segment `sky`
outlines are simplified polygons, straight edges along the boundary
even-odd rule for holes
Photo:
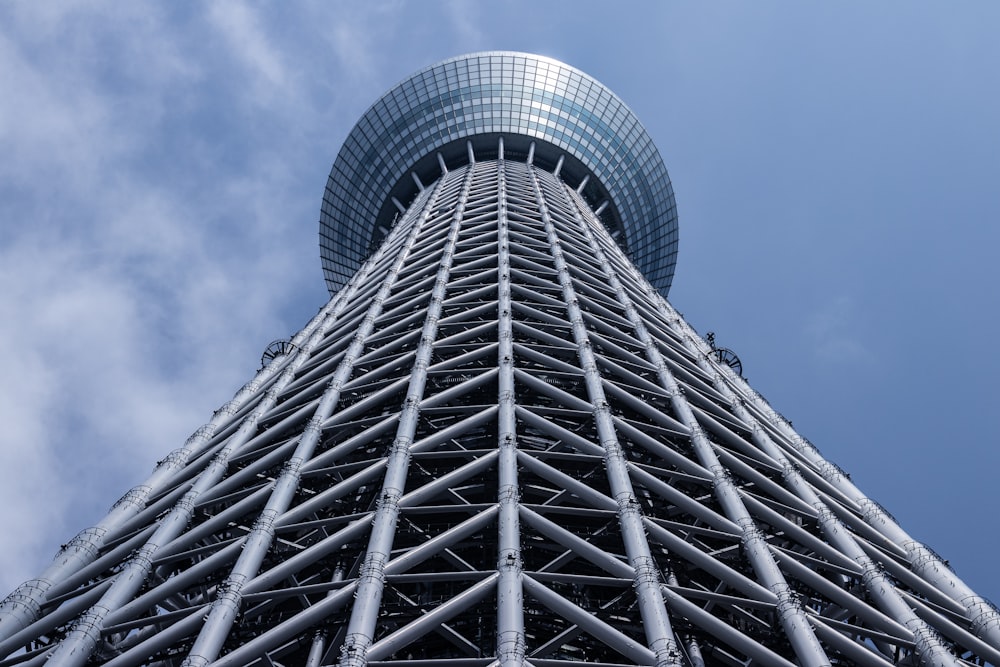
[[[472,50],[522,50],[561,59],[602,81],[630,105],[660,149],[675,188],[681,249],[670,299],[696,329],[738,353],[751,384],[915,537],[937,550],[976,591],[1000,603],[996,559],[1000,528],[997,494],[1000,351],[1000,262],[1000,86],[998,81],[1000,4],[992,2],[615,2],[465,2],[84,2],[0,2],[0,531],[0,596],[45,569],[61,543],[95,522],[253,376],[267,343],[295,333],[327,299],[318,254],[318,215],[324,184],[342,141],[372,101],[419,68]]]

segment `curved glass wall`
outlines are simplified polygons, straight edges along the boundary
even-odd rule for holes
[[[495,147],[495,135],[502,135],[512,150],[527,150],[527,140],[534,139],[540,160],[554,167],[562,151],[567,155],[566,168],[578,170],[569,180],[590,177],[589,193],[610,199],[604,219],[643,274],[665,295],[670,287],[677,254],[677,217],[671,185],[660,155],[637,118],[615,94],[588,75],[558,61],[533,55],[509,52],[484,52],[450,59],[416,73],[388,92],[364,114],[344,143],[331,171],[324,197],[320,223],[320,247],[325,278],[331,292],[337,292],[391,226],[396,212],[393,197],[405,205],[421,185],[440,173],[439,151],[446,166],[468,162],[463,139]]]

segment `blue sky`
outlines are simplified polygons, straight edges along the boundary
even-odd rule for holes
[[[912,534],[941,553],[974,589],[1000,602],[995,562],[1000,530],[997,495],[1000,316],[998,312],[1000,189],[999,5],[988,2],[692,3],[516,2],[111,3],[109,2],[0,3],[0,496],[0,588],[4,592],[45,568],[59,544],[90,524],[251,377],[268,342],[294,333],[326,299],[318,257],[317,222],[323,185],[343,138],[372,101],[414,70],[450,56],[485,49],[525,50],[561,59],[600,79],[631,105],[659,147],[674,184],[680,217],[680,254],[671,300],[697,329],[738,352],[751,383]]]

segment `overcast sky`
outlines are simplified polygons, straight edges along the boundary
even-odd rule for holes
[[[740,354],[749,381],[913,535],[940,552],[975,590],[1000,602],[996,565],[1000,526],[997,496],[1000,336],[998,247],[1000,212],[1000,3],[862,2],[410,2],[186,3],[12,2],[0,3],[0,447],[0,596],[47,566],[58,547],[101,515],[250,379],[268,342],[296,332],[327,299],[318,258],[318,212],[328,170],[352,124],[380,94],[419,68],[464,52],[492,49],[524,50],[558,58],[598,78],[630,104],[659,147],[675,187],[680,221],[680,253],[671,300],[697,329]]]

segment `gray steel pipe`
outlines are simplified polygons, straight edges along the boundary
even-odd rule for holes
[[[638,664],[650,665],[658,663],[658,656],[648,648],[595,616],[554,592],[528,575],[523,575],[523,584],[525,591],[544,605],[607,644]]]
[[[294,498],[299,482],[303,464],[311,458],[322,433],[321,425],[332,415],[340,398],[342,388],[354,372],[354,364],[383,309],[383,305],[408,254],[405,250],[398,254],[396,261],[369,306],[367,313],[333,375],[316,408],[299,439],[294,452],[286,462],[272,486],[269,498],[243,543],[243,548],[227,579],[216,593],[216,598],[194,643],[181,667],[203,667],[216,658],[222,648],[239,611],[245,584],[256,574],[273,542],[277,517],[285,512]],[[410,234],[411,241],[420,229],[422,222],[413,225]]]
[[[522,566],[518,507],[520,499],[518,481],[516,400],[513,368],[514,360],[511,296],[511,274],[507,212],[507,191],[503,155],[503,138],[499,139],[497,235],[498,295],[498,451],[498,541],[496,590],[497,605],[496,653],[499,667],[521,667],[525,657],[525,636],[523,606],[523,593],[521,584]]]
[[[867,555],[848,530],[805,481],[784,453],[759,426],[751,431],[754,442],[766,453],[782,465],[784,477],[796,493],[817,511],[822,531],[838,551],[860,567],[866,589],[878,606],[892,618],[899,619],[915,638],[917,649],[923,661],[929,665],[959,665],[958,661],[944,646],[936,631],[915,613],[903,599],[882,568]],[[733,406],[739,416],[753,425],[758,423],[741,404],[731,387],[737,380],[734,373],[730,373],[726,383],[722,368],[708,363],[708,356],[711,351],[660,296],[658,300],[663,311],[674,318],[677,325],[685,334],[685,342],[705,369],[715,377],[715,388],[733,401]],[[762,506],[759,511],[770,511]],[[777,520],[778,513],[772,513]]]
[[[602,247],[595,240],[591,224],[584,220],[580,211],[582,201],[577,198],[573,207],[574,215],[620,302],[637,337],[644,345],[648,361],[656,367],[659,380],[669,396],[673,409],[690,432],[692,445],[701,465],[712,473],[715,494],[728,519],[740,527],[747,556],[758,578],[778,599],[777,605],[779,618],[801,664],[818,667],[830,667],[830,660],[812,631],[806,616],[772,557],[768,545],[742,500],[726,468],[722,466],[711,443],[707,438],[676,380],[665,363],[630,298],[607,259]],[[564,190],[571,201],[574,195],[564,183]]]
[[[386,657],[432,630],[436,626],[444,623],[486,597],[496,586],[499,574],[494,573],[425,614],[391,634],[375,643],[367,650],[366,660],[378,660]]]
[[[659,587],[659,573],[646,538],[641,515],[626,465],[627,460],[618,440],[583,317],[561,246],[561,241],[551,216],[545,195],[533,169],[529,166],[528,171],[559,279],[581,366],[584,370],[586,384],[601,445],[605,452],[605,468],[611,490],[618,505],[618,518],[629,563],[635,571],[635,588],[647,641],[654,654],[656,666],[679,665],[679,654],[665,603]]]
[[[403,494],[410,457],[410,449],[415,433],[426,380],[426,373],[438,328],[438,322],[452,263],[452,259],[475,169],[468,169],[448,233],[448,237],[441,252],[436,280],[432,293],[396,435],[387,464],[378,507],[373,520],[368,546],[358,581],[358,592],[348,625],[340,663],[341,667],[364,667],[367,662],[366,654],[373,641],[374,628],[380,605],[384,586],[384,571],[393,543],[399,512],[399,499]],[[448,179],[443,176],[435,187],[435,195],[423,209],[420,220],[426,220],[437,196]]]

